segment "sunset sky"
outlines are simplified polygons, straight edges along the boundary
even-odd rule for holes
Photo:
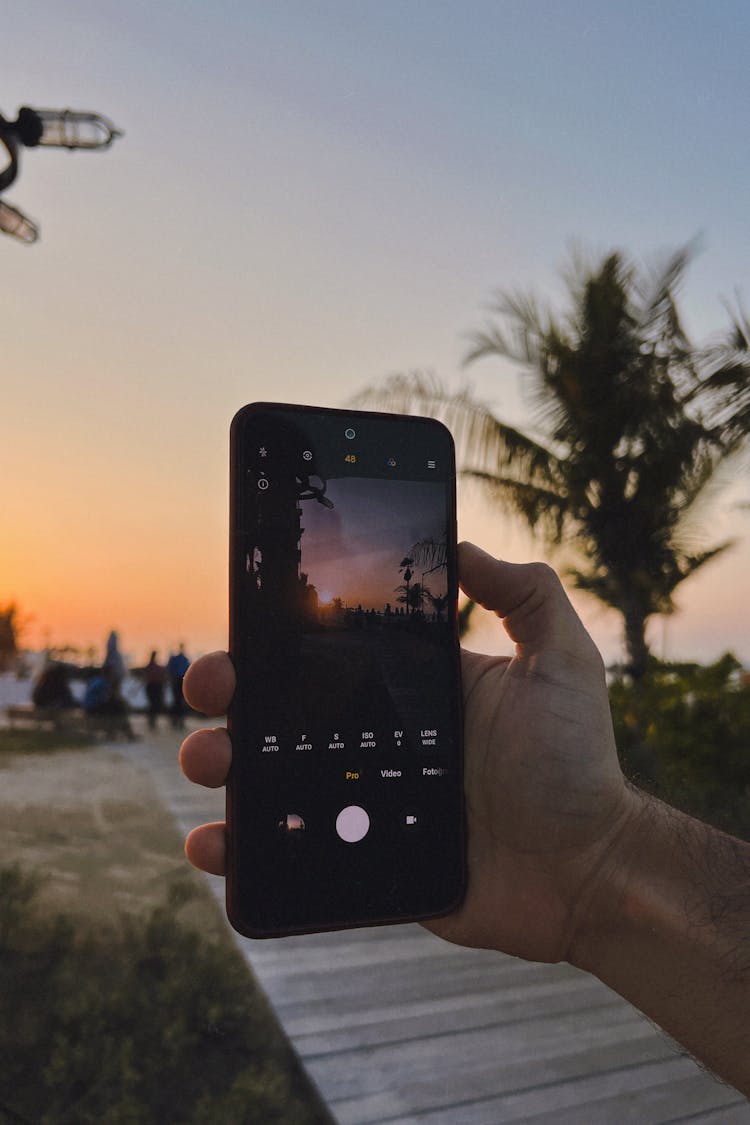
[[[621,246],[643,260],[699,236],[701,246],[681,296],[687,328],[699,340],[722,328],[736,289],[750,308],[750,151],[745,143],[750,7],[740,0],[613,3],[606,0],[454,2],[416,0],[306,3],[74,0],[25,0],[4,10],[1,112],[12,118],[20,105],[93,109],[109,116],[126,134],[105,154],[25,151],[19,181],[3,196],[39,222],[42,240],[31,248],[0,236],[3,284],[0,437],[0,605],[15,598],[28,621],[24,642],[101,646],[113,626],[136,661],[184,640],[191,654],[226,644],[228,422],[242,403],[264,398],[340,407],[358,389],[396,371],[431,369],[458,388],[468,332],[482,326],[493,291],[521,285],[555,300],[563,292],[559,271],[574,240],[595,251]],[[750,466],[730,467],[690,532],[707,545],[731,536],[737,546],[679,591],[680,615],[651,627],[655,650],[671,657],[712,658],[731,647],[750,665]],[[513,559],[537,557],[542,547],[462,488],[459,533]],[[475,387],[507,422],[529,425],[517,371],[509,363],[485,361],[467,372]],[[621,655],[618,620],[588,601],[576,601],[608,660]],[[473,643],[495,647],[495,623],[484,622]]]

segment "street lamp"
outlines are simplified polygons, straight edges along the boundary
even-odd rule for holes
[[[123,135],[107,118],[94,113],[69,110],[32,109],[23,106],[19,111],[17,121],[10,127],[15,129],[22,143],[27,146],[64,147],[70,149],[99,149],[108,148],[116,137]]]
[[[9,121],[0,114],[0,142],[6,149],[9,163],[0,173],[0,193],[16,180],[19,168],[19,151],[21,147],[54,147],[95,150],[108,148],[121,133],[107,118],[97,114],[83,111],[39,109],[22,106],[15,121]],[[36,241],[38,234],[37,225],[14,206],[0,202],[0,230],[28,243]]]

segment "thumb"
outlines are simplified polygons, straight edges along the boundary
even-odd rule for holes
[[[473,600],[502,618],[506,630],[511,639],[528,652],[553,649],[577,650],[595,647],[572,606],[555,572],[545,563],[519,564],[498,560],[471,543],[463,542],[458,547],[458,569],[461,588]]]

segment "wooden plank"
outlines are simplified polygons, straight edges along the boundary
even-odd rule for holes
[[[737,1093],[715,1082],[706,1084],[704,1075],[696,1071],[687,1058],[668,1060],[647,1069],[640,1066],[615,1070],[601,1075],[504,1094],[494,1098],[451,1104],[420,1118],[434,1125],[478,1125],[516,1123],[529,1125],[623,1125],[693,1121],[690,1107],[711,1105],[716,1125],[731,1120],[748,1122],[748,1117],[736,1117],[737,1110],[748,1112],[747,1105],[737,1101]],[[389,1121],[393,1125],[405,1125],[415,1118],[408,1116],[374,1117],[369,1120]],[[343,1125],[364,1125],[365,1119],[360,1117],[356,1116],[338,1116]],[[675,1115],[682,1103],[686,1108],[686,1114]],[[695,1121],[700,1121],[705,1114],[701,1111]]]
[[[265,974],[292,978],[303,973],[302,965],[311,972],[333,973],[342,968],[356,969],[404,962],[417,972],[422,962],[429,962],[429,966],[448,968],[451,959],[468,964],[472,959],[478,965],[491,962],[500,955],[482,950],[484,958],[464,958],[464,954],[473,952],[440,941],[422,927],[415,925],[367,928],[328,934],[313,934],[263,941],[245,939],[256,963],[263,966]]]
[[[376,1044],[398,1044],[410,1039],[481,1027],[488,1031],[493,1027],[577,1010],[598,1011],[603,1007],[609,1007],[610,1001],[601,1002],[601,989],[595,981],[588,985],[560,980],[534,987],[523,985],[514,989],[470,993],[456,997],[422,1000],[395,1009],[391,1006],[374,1006],[352,1013],[341,1013],[337,1010],[316,1011],[315,1004],[297,1018],[292,1010],[284,1021],[288,1033],[294,1037],[299,1051],[304,1054],[320,1055]]]
[[[423,1038],[404,1044],[305,1058],[306,1066],[334,1101],[386,1089],[388,1084],[397,1089],[410,1091],[411,1104],[417,1109],[435,1105],[434,1094],[438,1087],[449,1100],[495,1095],[511,1082],[515,1086],[587,1073],[615,1066],[630,1046],[633,1059],[647,1059],[654,1049],[662,1053],[672,1053],[665,1041],[655,1040],[652,1028],[636,1014],[622,1009],[608,1014],[606,1021],[594,1021],[588,1011],[487,1030],[475,1028],[435,1038]]]
[[[504,1067],[500,1059],[496,1065],[494,1086],[468,1088],[443,1081],[437,1068],[429,1098],[423,1097],[418,1104],[410,1087],[391,1088],[387,1091],[391,1107],[398,1096],[401,1100],[400,1111],[385,1111],[381,1093],[331,1101],[331,1106],[340,1125],[371,1125],[387,1121],[403,1125],[410,1121],[427,1122],[431,1125],[486,1125],[510,1121],[526,1121],[529,1115],[540,1111],[563,1112],[568,1105],[576,1105],[577,1123],[592,1125],[597,1119],[589,1113],[597,1099],[616,1089],[618,1083],[625,1089],[641,1089],[652,1081],[668,1081],[674,1086],[682,1083],[695,1069],[688,1058],[675,1058],[672,1052],[659,1058],[645,1059],[614,1046],[605,1053],[599,1052],[598,1060],[611,1063],[594,1074],[590,1073],[586,1058],[555,1059],[555,1064],[538,1070],[528,1067],[523,1070]],[[615,1116],[601,1125],[620,1125]],[[449,1071],[455,1075],[455,1068],[448,1066]],[[645,1116],[642,1125],[650,1120]]]
[[[742,1098],[721,1107],[721,1109],[686,1115],[682,1115],[678,1118],[671,1117],[667,1120],[662,1121],[659,1125],[677,1125],[683,1123],[689,1123],[689,1125],[748,1125],[750,1121],[750,1106],[747,1099]],[[737,1091],[731,1090],[730,1091],[737,1099]]]
[[[380,970],[349,972],[332,967],[325,971],[303,973],[296,959],[293,975],[268,973],[263,964],[249,953],[257,972],[274,992],[276,1003],[293,1007],[310,1000],[323,1005],[329,1001],[335,1002],[340,1012],[359,1010],[377,995],[382,1003],[406,1004],[421,997],[439,994],[445,997],[457,996],[502,985],[496,972],[488,972],[458,958],[445,965],[430,963],[419,970],[397,962]],[[525,969],[517,969],[523,979],[531,983],[539,979],[539,975]],[[516,969],[503,969],[511,980]],[[372,988],[376,979],[377,989]]]
[[[710,1110],[715,1113],[727,1105],[737,1105],[737,1092],[716,1081],[707,1080],[708,1076],[692,1067],[676,1082],[672,1073],[666,1074],[666,1067],[652,1076],[665,1079],[645,1086],[642,1074],[637,1075],[641,1080],[639,1084],[627,1089],[614,1089],[618,1084],[611,1081],[608,1096],[604,1098],[593,1096],[590,1086],[585,1092],[586,1116],[592,1122],[615,1122],[619,1125],[642,1125],[642,1121],[663,1122],[670,1119],[676,1123],[694,1120],[695,1113]],[[581,1125],[581,1100],[563,1110],[560,1103],[540,1114],[528,1115],[525,1105],[521,1116],[503,1118],[512,1121],[522,1121],[527,1125]]]

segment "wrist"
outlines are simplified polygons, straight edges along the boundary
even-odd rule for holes
[[[734,913],[739,901],[738,916],[748,905],[747,879],[749,846],[631,786],[627,786],[628,812],[601,865],[570,947],[570,962],[604,979],[609,974],[620,950],[631,947],[631,942],[647,942],[650,948],[661,945],[679,955],[683,947],[689,947],[692,957],[709,951],[716,956],[724,942],[734,949],[735,933],[716,925],[720,914]]]
[[[629,931],[640,926],[651,929],[656,924],[655,895],[651,881],[655,873],[653,861],[658,839],[665,835],[661,819],[670,810],[655,798],[628,784],[625,791],[624,808],[605,854],[600,861],[585,898],[579,905],[579,915],[567,959],[577,967],[602,977],[606,959]]]
[[[748,1056],[747,1017],[750,973],[750,846],[682,813],[634,789],[630,796],[632,814],[611,848],[571,944],[569,958],[572,964],[593,974],[639,1009],[719,1076],[750,1096],[750,1060]]]

